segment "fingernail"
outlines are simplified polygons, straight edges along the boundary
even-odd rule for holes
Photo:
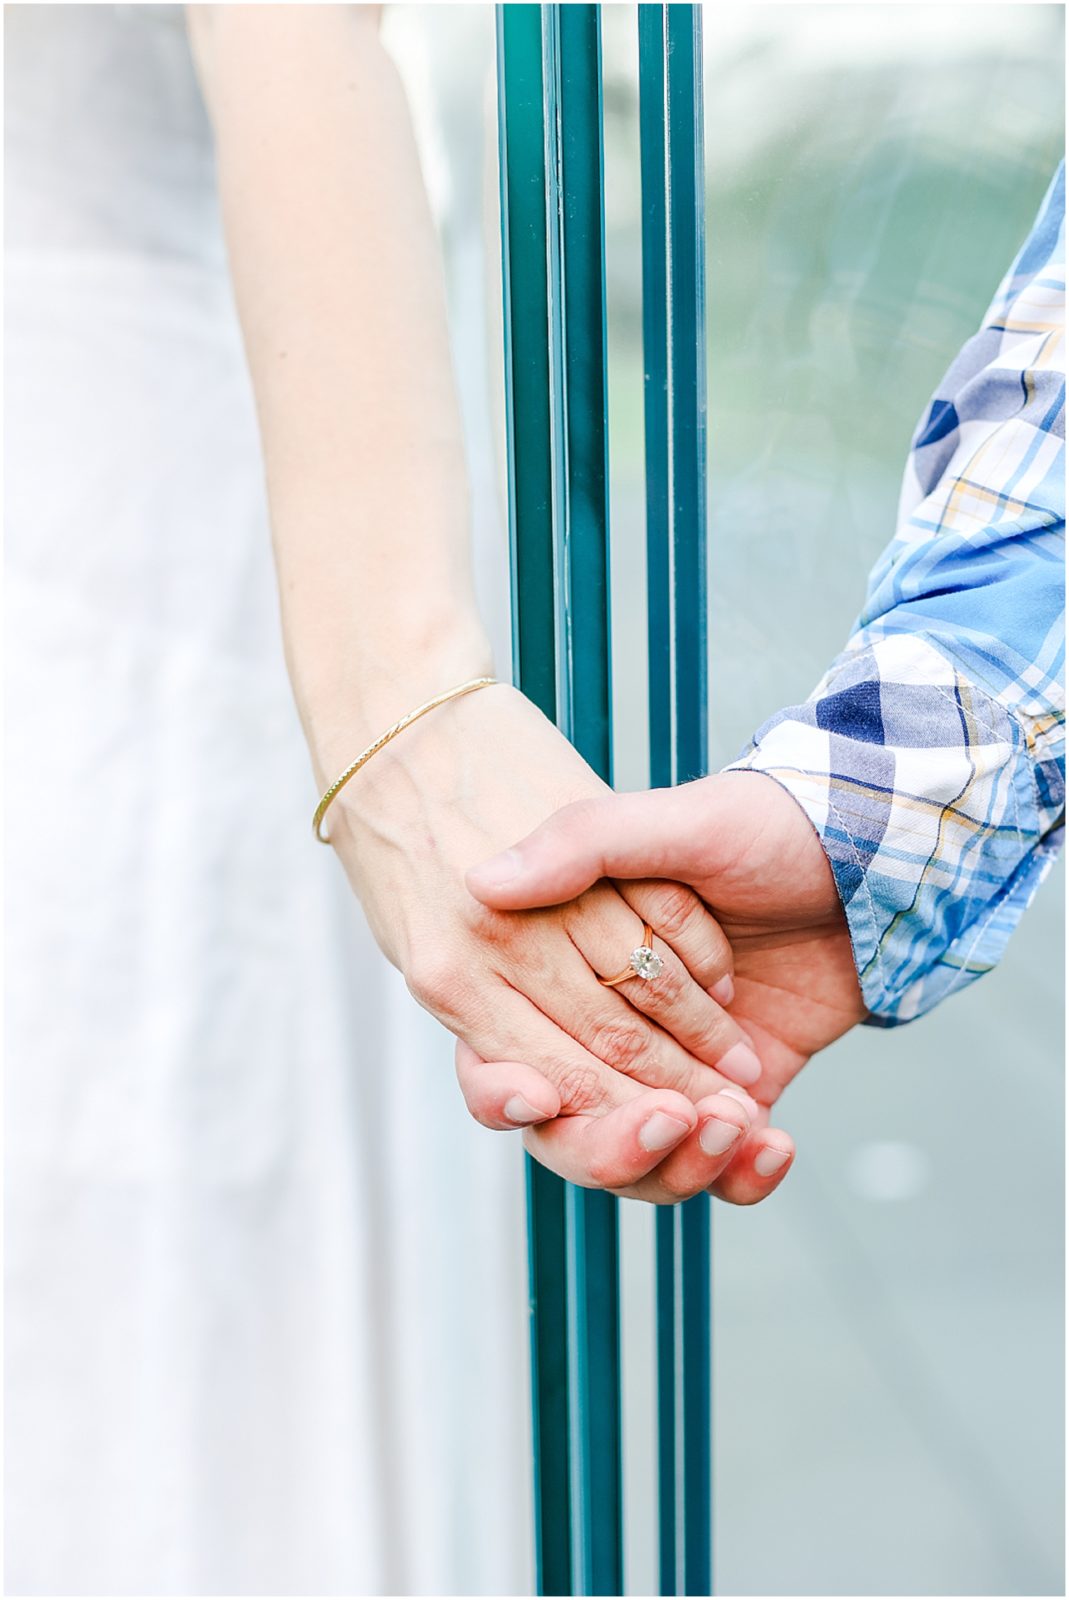
[[[721,1156],[741,1137],[743,1130],[732,1124],[714,1118],[707,1121],[702,1128],[698,1138],[702,1151],[711,1156]]]
[[[653,1114],[643,1125],[639,1133],[639,1142],[645,1150],[652,1151],[665,1149],[678,1143],[689,1131],[688,1125],[680,1119],[659,1112]]]
[[[735,1100],[744,1108],[751,1119],[757,1116],[759,1109],[757,1102],[743,1090],[730,1085],[718,1091],[718,1092]]]
[[[722,1006],[729,1006],[734,997],[735,987],[731,974],[726,974],[707,991],[715,1001]]]
[[[529,1104],[521,1094],[515,1094],[504,1105],[503,1112],[506,1119],[515,1124],[522,1125],[532,1124],[546,1120],[545,1113],[539,1111]]]
[[[770,1176],[779,1170],[789,1160],[789,1153],[775,1147],[767,1146],[760,1151],[754,1159],[754,1171],[761,1176]]]
[[[741,1084],[752,1084],[757,1082],[761,1075],[761,1065],[755,1052],[750,1045],[740,1040],[728,1050],[717,1063],[718,1070]]]
[[[485,887],[502,887],[513,880],[519,873],[522,863],[521,855],[516,849],[509,849],[471,869],[471,876]]]

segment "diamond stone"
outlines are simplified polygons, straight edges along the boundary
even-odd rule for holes
[[[644,945],[635,949],[630,955],[630,963],[636,976],[648,981],[654,979],[660,975],[663,970],[664,964],[662,958],[653,951],[649,946]]]

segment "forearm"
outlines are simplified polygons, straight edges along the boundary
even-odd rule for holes
[[[220,188],[233,281],[259,413],[288,660],[296,698],[321,777],[412,704],[461,679],[489,670],[489,652],[473,600],[464,450],[448,345],[443,276],[404,96],[396,71],[379,43],[372,8],[333,6],[192,6],[189,29],[215,131]]]
[[[905,479],[898,533],[874,569],[865,606],[849,645],[804,705],[786,708],[762,728],[740,764],[775,777],[805,808],[825,848],[847,916],[864,997],[876,1021],[908,1021],[993,966],[1056,852],[1064,809],[1064,449],[1061,426],[1064,396],[1059,337],[1064,292],[1063,183],[1058,176],[1027,244],[997,294],[980,330],[951,366],[917,433]]]

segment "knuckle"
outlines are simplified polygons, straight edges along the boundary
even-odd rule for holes
[[[669,1206],[679,1204],[683,1197],[670,1191],[658,1173],[633,1181],[622,1180],[616,1184],[605,1184],[620,1198],[630,1199],[656,1206]]]
[[[677,1088],[694,1102],[711,1093],[716,1092],[723,1080],[701,1056],[699,1052],[694,1052],[695,1060],[689,1071],[679,1073],[672,1086]]]
[[[514,912],[503,912],[495,908],[485,906],[470,897],[464,908],[468,932],[484,945],[492,946],[524,944],[525,919],[519,919]]]
[[[654,1003],[659,1013],[675,1008],[683,1001],[690,981],[684,970],[669,960],[665,962],[663,970],[654,983],[649,985],[650,1001]]]
[[[681,885],[672,884],[660,887],[657,891],[654,909],[656,918],[655,929],[669,942],[687,931],[696,920],[705,916],[702,903],[694,892]]]
[[[592,1151],[587,1164],[587,1178],[589,1185],[602,1189],[616,1188],[627,1181],[627,1173],[623,1171],[619,1160],[606,1151]]]
[[[632,1198],[656,1206],[668,1206],[678,1204],[680,1197],[671,1192],[659,1174],[655,1178],[650,1177],[630,1186],[626,1191],[617,1191],[624,1193],[625,1197]]]
[[[434,1009],[438,999],[448,991],[448,974],[444,965],[424,957],[419,957],[405,970],[405,981],[408,989],[415,1000],[428,1009]]]
[[[690,1198],[702,1189],[703,1185],[686,1179],[683,1174],[673,1177],[670,1171],[660,1175],[660,1181],[662,1193],[661,1204],[679,1204]]]
[[[626,1075],[630,1075],[648,1054],[651,1042],[650,1030],[637,1021],[619,1020],[596,1025],[589,1047],[596,1056],[610,1066]]]
[[[406,984],[413,997],[422,1007],[440,1018],[457,1015],[460,1008],[462,983],[459,975],[450,963],[434,957],[419,956],[405,973]]]
[[[719,1019],[715,1016],[708,1020],[703,1019],[703,1025],[687,1038],[692,1052],[702,1062],[715,1067],[735,1042],[741,1041],[742,1035],[730,1018]]]
[[[581,1113],[598,1110],[605,1101],[605,1087],[595,1068],[582,1063],[567,1062],[560,1065],[553,1077],[561,1102],[561,1112]]]
[[[504,920],[501,912],[469,897],[464,906],[467,927],[476,938],[492,943],[506,932],[508,925]]]

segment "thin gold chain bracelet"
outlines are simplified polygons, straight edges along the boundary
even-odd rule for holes
[[[496,677],[484,676],[465,682],[438,695],[410,711],[390,727],[360,754],[331,784],[323,794],[315,810],[312,823],[315,836],[320,843],[329,844],[331,839],[322,832],[322,822],[330,805],[344,787],[360,768],[409,725],[446,702],[497,683]]]

